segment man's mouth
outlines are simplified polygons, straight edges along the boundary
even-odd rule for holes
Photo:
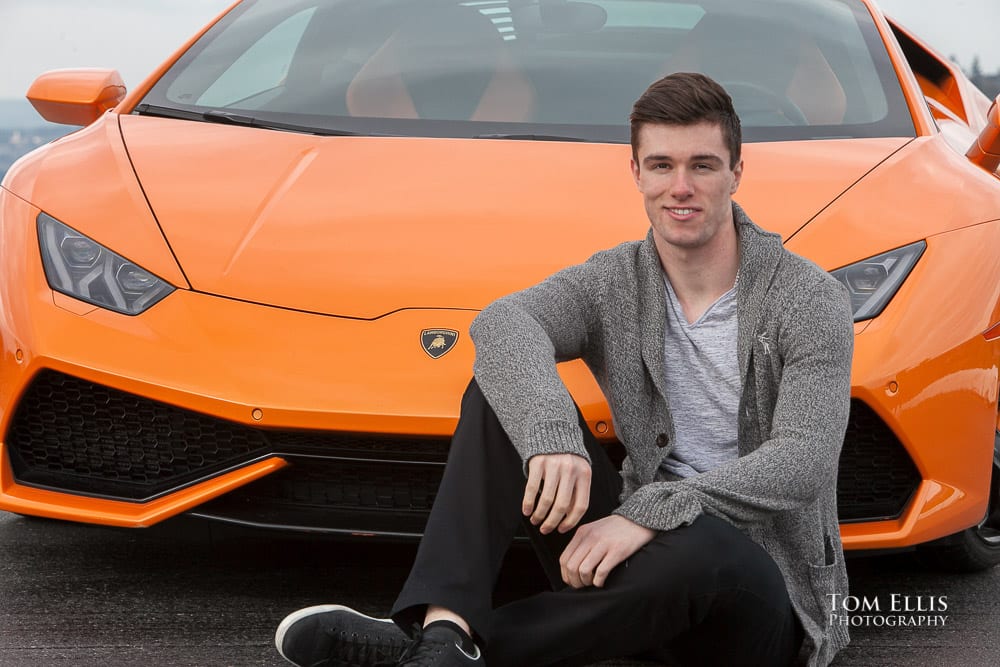
[[[678,215],[689,215],[695,212],[698,209],[690,208],[668,208],[669,211]]]

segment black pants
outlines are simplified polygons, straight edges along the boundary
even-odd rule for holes
[[[474,380],[464,395],[460,417],[441,484],[413,568],[394,606],[392,617],[405,631],[421,621],[429,603],[444,606],[465,618],[484,647],[488,667],[544,665],[581,665],[613,657],[646,654],[680,665],[790,665],[801,643],[801,630],[790,603],[782,576],[768,554],[736,528],[716,517],[703,515],[690,525],[661,533],[610,574],[603,588],[572,589],[561,582],[558,558],[572,534],[543,536],[520,513],[526,481],[521,460]],[[492,592],[503,558],[520,523],[524,525],[554,589],[493,609]],[[622,479],[584,424],[585,442],[593,463],[590,505],[582,524],[606,516],[617,507]]]

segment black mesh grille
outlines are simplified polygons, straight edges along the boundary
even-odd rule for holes
[[[52,371],[39,373],[20,402],[7,437],[14,475],[21,482],[80,492],[130,499],[144,499],[261,455],[269,449],[266,437],[253,429],[151,400]]]
[[[278,431],[258,429],[200,414],[52,371],[38,374],[18,406],[6,439],[14,474],[20,482],[74,492],[131,500],[144,500],[271,453],[324,457],[300,459],[298,464],[247,487],[244,500],[316,507],[424,512],[430,508],[440,479],[440,464],[446,460],[449,440],[443,439],[304,431]],[[840,463],[838,479],[838,507],[841,521],[872,520],[899,517],[920,481],[920,474],[894,434],[866,404],[854,400]]]
[[[920,474],[902,445],[885,423],[863,402],[854,399],[840,461],[838,480],[838,512],[841,521],[857,521],[896,518],[901,514],[921,480]]]
[[[144,500],[271,453],[301,453],[352,459],[383,459],[382,467],[391,468],[395,460],[444,462],[448,440],[313,432],[263,430],[193,412],[52,371],[44,371],[37,376],[19,403],[6,439],[14,475],[19,482],[62,490],[129,500]],[[348,483],[341,490],[344,499],[356,495],[364,503],[371,495],[364,487]],[[361,480],[368,472],[362,464],[342,464],[345,478]]]
[[[276,507],[281,505],[319,509],[332,509],[383,510],[429,512],[441,480],[443,464],[420,464],[373,461],[308,460],[289,457],[290,466],[227,495],[227,500]]]
[[[450,439],[406,436],[392,436],[313,431],[266,431],[275,452],[314,453],[329,457],[358,458],[411,461],[442,462],[446,460]]]

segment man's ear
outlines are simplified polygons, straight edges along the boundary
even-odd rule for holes
[[[744,161],[741,159],[733,170],[734,175],[734,179],[730,194],[735,194],[739,187],[743,173]]]
[[[634,158],[630,160],[630,170],[635,184],[637,188],[641,190],[640,183],[640,169],[639,165]]]

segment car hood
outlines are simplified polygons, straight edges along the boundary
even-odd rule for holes
[[[129,155],[152,209],[193,290],[296,310],[370,319],[405,308],[479,309],[496,297],[531,284],[562,267],[584,260],[597,250],[646,235],[648,221],[628,169],[629,147],[621,145],[493,140],[369,137],[328,137],[137,116],[121,116],[121,126]],[[736,198],[759,224],[788,238],[872,168],[906,142],[905,138],[756,144],[745,146],[745,177]]]

